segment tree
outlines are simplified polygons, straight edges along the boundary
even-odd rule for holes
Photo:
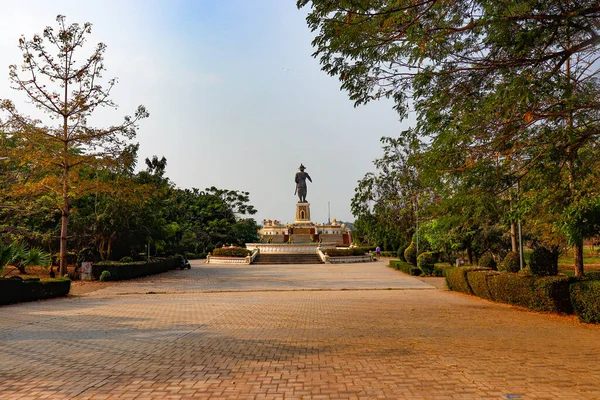
[[[396,249],[402,244],[409,243],[416,228],[416,221],[421,188],[419,180],[419,171],[415,163],[419,148],[412,148],[399,139],[384,137],[381,141],[383,149],[383,157],[374,161],[377,173],[368,173],[359,183],[351,203],[351,209],[353,214],[357,219],[356,223],[359,234],[367,237],[370,242],[382,244],[385,250]]]
[[[23,185],[22,192],[30,194],[43,193],[52,198],[61,215],[60,248],[60,271],[63,276],[67,271],[67,242],[69,238],[68,228],[72,201],[92,191],[101,190],[97,181],[83,179],[79,172],[84,166],[109,167],[117,164],[127,140],[135,136],[138,122],[149,115],[144,106],[139,106],[133,117],[126,116],[121,124],[102,128],[88,127],[88,118],[100,107],[117,107],[108,97],[117,79],[110,79],[104,87],[100,84],[104,70],[104,54],[106,47],[103,43],[98,43],[91,55],[79,65],[75,59],[91,31],[91,23],[66,25],[66,17],[59,15],[56,19],[59,28],[46,27],[41,36],[36,34],[32,39],[20,38],[19,47],[23,53],[22,75],[16,65],[11,65],[9,69],[10,79],[16,89],[24,92],[32,103],[50,117],[50,125],[43,125],[42,121],[22,116],[11,101],[5,99],[1,104],[1,108],[8,113],[11,134],[25,139],[17,154],[22,163],[35,166],[39,172]]]
[[[481,0],[421,1],[399,0],[333,2],[325,0],[298,0],[298,7],[313,6],[307,18],[309,26],[318,33],[313,42],[324,70],[338,77],[357,105],[382,97],[392,97],[401,116],[405,117],[412,104],[419,118],[413,134],[426,140],[435,165],[427,166],[440,173],[440,180],[459,173],[465,179],[481,165],[502,158],[497,193],[505,193],[516,185],[527,188],[528,173],[543,165],[558,165],[559,175],[544,175],[544,183],[551,188],[555,205],[563,210],[552,222],[557,225],[577,227],[576,220],[586,213],[582,208],[600,195],[597,186],[600,156],[582,158],[582,153],[593,152],[600,132],[600,88],[597,64],[600,41],[600,7],[596,0],[564,1],[511,0],[507,1]],[[572,236],[575,249],[575,274],[583,275],[582,232]]]

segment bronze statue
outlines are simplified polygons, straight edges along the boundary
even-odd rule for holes
[[[300,203],[307,203],[306,198],[307,190],[306,179],[308,179],[312,184],[312,180],[308,173],[304,172],[305,167],[301,164],[299,168],[300,172],[297,172],[295,176],[296,187],[296,191],[298,195]]]

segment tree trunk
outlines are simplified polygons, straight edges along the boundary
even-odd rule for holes
[[[62,216],[61,225],[60,248],[60,274],[63,276],[67,274],[67,236],[68,230],[67,232],[68,222],[68,210],[66,213],[63,209]],[[65,202],[68,203],[68,199],[65,199]]]
[[[467,254],[468,262],[471,266],[473,263],[473,253],[471,248],[469,246],[467,249]]]
[[[573,246],[574,252],[575,272],[575,276],[578,277],[584,277],[583,251],[583,243],[581,242],[582,243],[577,243]]]
[[[511,222],[510,227],[511,244],[511,248],[512,252],[517,252],[519,251],[518,247],[517,238],[517,233],[516,226],[514,222]]]

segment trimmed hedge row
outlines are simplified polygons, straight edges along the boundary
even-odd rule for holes
[[[366,252],[365,248],[359,247],[355,247],[357,248],[339,249],[327,249],[323,252],[331,257],[357,256],[362,256],[366,254]]]
[[[418,268],[409,263],[403,261],[397,260],[391,260],[390,259],[389,264],[390,267],[400,271],[409,275],[417,276],[421,276],[422,271]]]
[[[600,322],[600,280],[588,280],[580,281],[564,276],[547,276],[525,275],[513,273],[502,274],[495,271],[477,269],[466,267],[459,267],[446,270],[446,280],[450,290],[458,291],[487,299],[521,306],[536,310],[559,313],[575,313],[583,322]]]
[[[161,259],[156,259],[149,262],[139,261],[141,262],[123,263],[100,263],[92,265],[92,277],[98,281],[103,271],[108,271],[110,274],[110,280],[114,281],[131,279],[160,273],[179,268],[181,261],[179,256]]]
[[[600,280],[587,280],[573,283],[570,287],[570,295],[572,306],[576,315],[579,317],[582,322],[593,323],[600,323]]]
[[[212,255],[218,257],[238,257],[243,258],[248,256],[252,254],[252,252],[246,248],[236,247],[225,247],[219,248],[214,249]]]
[[[23,280],[19,279],[9,278],[7,279],[0,279],[0,305],[4,305],[8,304],[46,299],[65,296],[69,293],[71,285],[71,280],[67,278],[60,278],[42,281],[38,279],[27,279]]]

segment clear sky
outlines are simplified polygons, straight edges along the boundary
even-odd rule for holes
[[[167,157],[167,175],[181,188],[204,188],[213,186],[250,192],[251,203],[258,209],[257,220],[260,224],[264,218],[292,222],[295,216],[294,175],[301,162],[314,181],[308,187],[307,199],[311,204],[312,221],[327,221],[327,203],[331,201],[331,218],[353,222],[349,204],[358,180],[373,169],[372,161],[381,154],[379,140],[381,136],[394,136],[407,127],[407,122],[400,123],[388,100],[357,108],[339,88],[339,81],[320,70],[319,62],[312,57],[312,35],[305,22],[306,10],[297,10],[294,0],[213,0],[161,1],[109,0],[95,1],[0,0],[0,98],[11,98],[20,109],[27,110],[23,96],[10,88],[7,65],[20,63],[21,57],[17,46],[20,35],[30,38],[48,25],[55,26],[56,14],[65,14],[68,23],[92,22],[93,28],[90,43],[104,42],[107,46],[105,78],[119,77],[112,97],[119,106],[118,110],[104,111],[93,120],[93,124],[102,126],[117,122],[141,103],[148,108],[151,117],[141,122],[136,141],[140,143],[140,168],[145,157],[155,155]]]

